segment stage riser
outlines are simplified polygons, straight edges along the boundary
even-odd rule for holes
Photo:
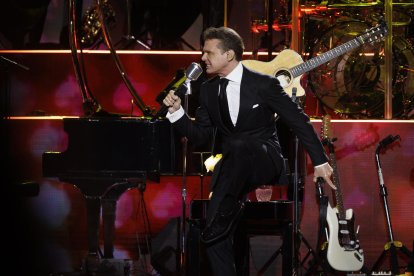
[[[414,219],[412,209],[412,200],[414,196],[413,158],[414,154],[414,126],[412,121],[332,121],[333,136],[338,138],[336,145],[337,161],[345,208],[353,208],[355,215],[355,222],[359,227],[359,240],[365,252],[366,264],[370,268],[383,249],[384,244],[389,240],[382,198],[380,194],[379,184],[375,160],[375,150],[380,140],[391,134],[401,136],[401,141],[392,144],[387,151],[380,155],[384,179],[388,192],[388,200],[394,234],[394,238],[410,248],[412,243],[414,228]],[[79,267],[79,262],[86,253],[85,201],[79,190],[67,183],[62,183],[55,179],[42,178],[41,167],[41,156],[43,152],[51,150],[61,151],[65,149],[65,136],[60,119],[8,119],[9,157],[6,161],[9,169],[5,178],[11,181],[30,180],[40,183],[40,192],[38,196],[23,199],[28,205],[20,211],[33,217],[32,225],[24,223],[26,229],[31,229],[29,235],[38,242],[45,243],[39,253],[55,256],[59,259],[48,263],[50,271],[62,271],[70,266]],[[152,232],[154,236],[164,228],[170,219],[181,215],[181,198],[182,176],[163,176],[160,183],[148,182],[144,195]],[[115,257],[137,258],[135,231],[137,227],[143,232],[143,222],[136,214],[139,208],[139,195],[136,188],[124,193],[118,202],[115,247]],[[301,229],[306,239],[314,246],[318,230],[319,209],[314,185],[312,181],[312,167],[308,159],[308,173],[306,180]],[[187,176],[187,205],[192,199],[200,198],[200,176]],[[312,121],[316,132],[320,132],[321,121]],[[272,199],[285,196],[284,191],[275,191]],[[204,178],[204,197],[206,197],[209,177]],[[43,235],[35,236],[35,228],[40,228]],[[330,188],[325,186],[325,193],[331,197]],[[13,203],[7,210],[13,212]]]

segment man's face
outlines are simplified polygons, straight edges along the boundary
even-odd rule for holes
[[[204,44],[203,51],[202,60],[206,66],[206,70],[207,74],[218,75],[222,77],[228,74],[226,68],[227,68],[229,64],[227,57],[228,57],[228,52],[224,52],[220,47],[219,49],[220,40],[216,39],[212,39],[210,40],[206,40]]]

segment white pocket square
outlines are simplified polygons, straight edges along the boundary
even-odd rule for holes
[[[259,104],[256,104],[252,106],[252,110],[253,109],[259,106]]]

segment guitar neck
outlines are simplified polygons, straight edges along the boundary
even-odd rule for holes
[[[341,187],[340,186],[339,175],[337,167],[336,158],[335,153],[331,150],[330,155],[329,153],[330,159],[330,161],[333,171],[332,179],[334,184],[336,188],[335,192],[336,206],[336,207],[338,211],[338,215],[340,219],[346,219],[346,213],[343,202],[342,197]]]
[[[345,43],[326,52],[296,66],[291,69],[292,74],[295,78],[333,59],[364,44],[363,35],[353,39]]]

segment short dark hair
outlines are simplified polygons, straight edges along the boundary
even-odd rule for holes
[[[217,28],[213,27],[209,27],[203,33],[202,38],[202,42],[203,46],[206,40],[217,39],[221,41],[219,45],[224,52],[229,50],[233,50],[235,52],[235,56],[236,60],[241,61],[244,49],[244,44],[243,40],[239,34],[234,30],[230,28],[226,27],[219,27]]]

